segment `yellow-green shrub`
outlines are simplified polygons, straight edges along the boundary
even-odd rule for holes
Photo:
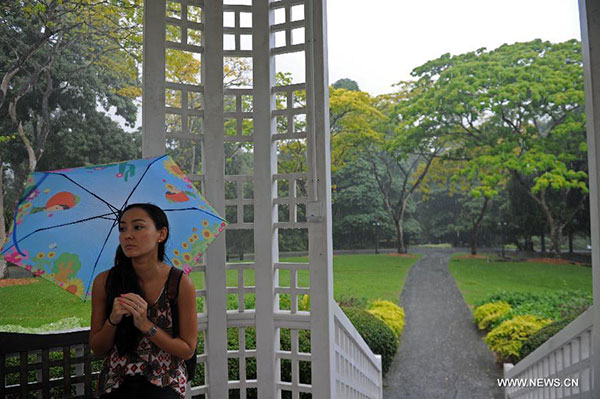
[[[484,304],[476,308],[474,312],[474,319],[477,324],[478,328],[482,330],[487,329],[490,324],[496,321],[505,314],[509,312],[511,308],[510,304],[506,302],[502,301],[497,301]]]
[[[369,307],[368,312],[384,322],[393,332],[397,340],[402,333],[405,323],[405,314],[402,308],[392,302],[383,300],[378,300],[371,303]]]
[[[485,338],[485,342],[491,350],[497,353],[500,361],[515,361],[519,359],[521,347],[528,337],[552,321],[548,319],[542,319],[533,315],[519,315],[509,320],[504,321],[500,325],[489,332]]]

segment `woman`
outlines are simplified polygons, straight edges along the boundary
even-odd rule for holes
[[[167,217],[159,207],[151,204],[130,204],[119,217],[119,243],[113,268],[98,275],[93,283],[90,346],[96,355],[105,357],[98,384],[100,398],[183,398],[186,390],[187,374],[184,360],[191,358],[195,352],[197,336],[197,317],[194,285],[190,278],[164,263],[165,245],[169,234]],[[178,313],[178,336],[173,338],[173,315],[166,291],[170,278],[180,278],[176,304]]]

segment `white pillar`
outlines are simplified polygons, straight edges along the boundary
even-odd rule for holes
[[[319,398],[335,398],[334,368],[335,364],[334,351],[333,286],[333,263],[331,207],[331,166],[329,116],[329,95],[326,14],[326,0],[307,1],[307,47],[306,52],[308,143],[309,171],[310,184],[308,186],[309,202],[307,209],[309,224],[309,240],[311,307],[312,380],[313,394]]]
[[[204,27],[203,38],[204,52],[202,56],[202,83],[204,87],[204,129],[205,135],[202,167],[203,167],[206,197],[220,215],[225,215],[224,180],[225,167],[224,150],[223,71],[223,1],[206,1],[202,12]],[[208,327],[206,341],[208,398],[224,398],[228,396],[226,295],[225,242],[225,233],[213,242],[206,253],[206,278]]]
[[[273,226],[277,219],[277,211],[273,201],[277,193],[276,183],[272,177],[277,171],[277,161],[276,148],[271,137],[275,128],[271,112],[275,107],[271,89],[274,84],[274,60],[269,51],[273,46],[273,36],[270,31],[272,20],[272,13],[269,8],[269,2],[264,0],[253,0],[253,16],[252,20],[253,32],[253,82],[254,158],[254,235],[256,286],[256,329],[258,397],[262,399],[276,399],[276,383],[278,373],[275,354],[279,336],[276,332],[274,321],[274,309],[275,287],[278,277],[275,273],[274,266],[278,259],[278,232]]]
[[[579,0],[584,71],[585,99],[585,109],[587,124],[588,162],[589,167],[590,211],[593,276],[593,303],[592,356],[592,386],[593,392],[591,397],[600,397],[600,249],[600,194],[598,189],[600,185],[600,61],[600,2],[593,0]]]
[[[143,133],[142,138],[142,153],[143,157],[159,156],[165,153],[165,141],[166,137],[165,126],[165,34],[166,0],[144,0],[143,67],[142,124]]]

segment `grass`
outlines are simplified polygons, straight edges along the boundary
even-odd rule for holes
[[[19,325],[23,327],[37,327],[71,317],[75,317],[81,320],[81,326],[89,326],[91,301],[85,302],[41,278],[39,282],[28,285],[1,287],[0,292],[0,325]],[[340,255],[334,257],[334,295],[337,300],[352,297],[360,299],[384,299],[396,301],[402,289],[406,275],[417,258],[390,256],[386,254],[371,255]],[[227,270],[227,286],[237,286],[238,275],[236,270]],[[299,271],[298,276],[298,286],[309,286],[309,271]],[[244,272],[245,286],[254,286],[254,270],[250,269]],[[198,290],[205,286],[202,273],[192,273],[192,278]],[[289,272],[281,271],[279,277],[281,286],[289,286]],[[307,262],[308,258],[283,258],[282,262]]]
[[[592,269],[586,266],[527,262],[508,262],[488,261],[484,259],[458,258],[461,254],[454,254],[451,259],[449,268],[467,304],[471,306],[499,290],[510,291],[518,291],[534,293],[542,293],[557,290],[581,290],[592,293]]]

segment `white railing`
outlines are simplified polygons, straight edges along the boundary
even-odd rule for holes
[[[382,367],[381,356],[373,353],[355,328],[337,304],[334,304],[335,343],[334,347],[335,353],[335,370],[336,398],[342,399],[381,399],[383,395],[382,390]]]
[[[591,357],[592,353],[592,308],[590,308],[566,327],[514,366],[508,364],[504,364],[504,378],[514,384],[520,383],[522,386],[505,387],[505,399],[563,398],[592,399]]]

